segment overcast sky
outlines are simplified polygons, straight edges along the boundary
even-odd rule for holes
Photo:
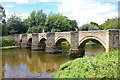
[[[70,19],[72,20],[76,20],[78,23],[79,28],[82,25],[87,23],[94,22],[98,23],[99,25],[103,23],[109,18],[114,18],[118,16],[118,1],[120,0],[0,0],[0,4],[5,8],[7,16],[7,19],[11,14],[16,13],[17,15],[21,15],[23,19],[26,19],[33,10],[41,10],[41,9],[48,14],[52,11],[53,13],[58,14],[56,13],[61,13],[66,16]]]

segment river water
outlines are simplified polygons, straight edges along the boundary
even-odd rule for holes
[[[70,59],[68,54],[67,53],[61,54],[45,54],[45,52],[43,51],[32,51],[29,49],[15,48],[17,49],[2,50],[2,71],[1,70],[0,72],[2,72],[2,74],[1,76],[4,78],[50,78],[54,77],[48,74],[55,73],[56,73],[57,69],[61,66],[60,65],[70,60],[74,60],[72,59]],[[105,51],[105,49],[100,45],[88,45],[86,46],[85,47],[85,56],[91,56],[100,55],[104,53]],[[69,50],[67,49],[69,48],[64,48],[65,51]]]

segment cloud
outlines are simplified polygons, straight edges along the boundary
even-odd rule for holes
[[[8,5],[3,7],[7,8],[11,8],[16,6],[14,5]]]
[[[58,8],[59,12],[66,16],[70,19],[76,20],[78,22],[78,26],[82,26],[84,24],[92,22],[97,22],[95,23],[101,24],[105,22],[105,20],[109,19],[107,18],[112,18],[117,17],[118,13],[116,9],[116,6],[114,5],[109,4],[111,3],[103,3],[99,1],[95,1],[95,0],[94,1],[82,0],[62,0],[62,4],[59,8],[59,10]]]
[[[11,2],[22,3],[28,3],[28,0],[1,0],[1,2]]]

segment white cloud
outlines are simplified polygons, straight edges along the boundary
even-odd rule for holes
[[[1,0],[1,2],[11,2],[22,3],[28,3],[28,0]]]
[[[6,5],[8,6],[3,6],[7,8],[15,7],[15,5]]]
[[[99,24],[101,24],[105,22],[105,20],[109,19],[107,18],[112,18],[117,17],[118,13],[116,9],[116,6],[112,5],[109,3],[104,3],[104,4],[100,2],[96,1],[80,0],[62,0],[62,4],[59,8],[59,12],[66,16],[70,19],[76,20],[78,22],[78,26],[80,26],[87,23],[91,22],[95,22]]]

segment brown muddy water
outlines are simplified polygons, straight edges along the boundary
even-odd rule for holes
[[[69,55],[67,53],[61,54],[46,54],[45,51],[32,51],[29,49],[15,48],[17,49],[14,49],[2,50],[2,53],[0,53],[1,54],[0,57],[2,57],[2,70],[0,69],[2,73],[2,75],[0,75],[1,76],[3,77],[1,78],[52,78],[54,77],[49,74],[53,73],[56,73],[57,69],[59,68],[61,64],[63,64],[68,61],[72,59],[69,58]],[[100,55],[104,53],[105,52],[104,48],[100,45],[89,45],[85,46],[85,51],[86,49],[85,56],[91,56]],[[66,51],[69,49],[65,47],[64,46],[64,50]]]

